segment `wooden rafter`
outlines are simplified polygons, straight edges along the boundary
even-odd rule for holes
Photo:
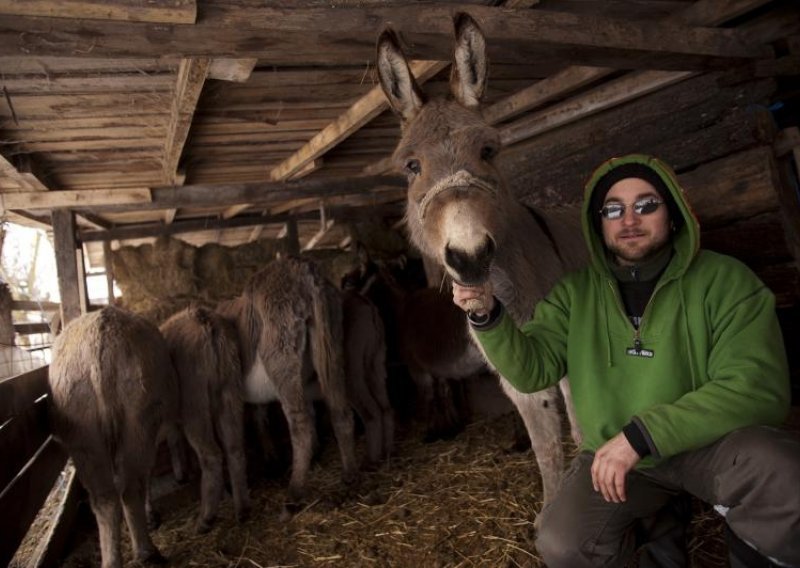
[[[7,15],[67,18],[83,18],[171,24],[195,24],[197,11],[195,0],[161,0],[157,2],[135,2],[115,0],[0,0],[0,14]]]
[[[168,184],[181,185],[186,177],[178,174],[178,166],[193,120],[199,98],[208,75],[211,62],[210,58],[186,58],[181,61],[178,69],[174,94],[164,145],[163,166],[164,181]],[[165,222],[170,223],[173,219],[177,211],[168,211],[165,217]]]
[[[223,207],[238,203],[262,204],[266,206],[301,197],[322,197],[359,194],[368,190],[374,193],[405,187],[404,179],[394,176],[374,176],[353,178],[336,177],[332,178],[307,178],[285,182],[255,182],[235,184],[204,184],[147,188],[76,190],[0,194],[0,214],[4,210],[22,209],[35,210],[39,209],[68,208],[80,211],[86,209],[94,211],[140,211],[187,207]]]
[[[566,62],[579,60],[584,64],[619,67],[695,70],[728,66],[731,58],[745,59],[771,56],[772,50],[765,46],[748,44],[744,35],[733,29],[717,30],[667,23],[634,22],[593,15],[476,6],[426,5],[424,11],[413,5],[372,8],[307,8],[290,10],[253,6],[243,11],[239,5],[219,4],[193,26],[172,26],[162,31],[149,24],[83,19],[48,18],[45,26],[39,18],[6,16],[0,34],[0,55],[79,55],[97,57],[251,57],[268,59],[276,64],[349,63],[373,58],[374,38],[388,21],[408,41],[408,57],[448,60],[452,44],[451,18],[458,10],[466,10],[479,22],[486,36],[492,61],[525,62],[535,53],[547,55]]]
[[[587,94],[577,100],[569,99],[557,106],[509,125],[502,131],[504,143],[509,144],[563,125],[604,109],[646,94],[656,89],[686,78],[689,74],[677,73],[671,76],[667,73],[654,73],[622,78],[616,86],[609,84],[599,91]],[[490,124],[498,124],[526,111],[532,110],[550,101],[562,98],[566,95],[617,71],[613,68],[586,66],[571,66],[509,96],[484,110],[484,116]],[[711,26],[718,25],[764,5],[769,0],[700,0],[665,19],[669,22],[678,22],[701,26]],[[364,168],[362,175],[380,175],[390,170],[392,165],[389,157]],[[597,105],[602,95],[613,95],[616,101],[609,99]]]

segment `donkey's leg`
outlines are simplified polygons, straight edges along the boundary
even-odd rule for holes
[[[300,501],[304,491],[313,451],[314,425],[309,415],[302,383],[302,354],[288,350],[281,354],[274,353],[264,364],[269,377],[273,380],[281,406],[288,424],[292,447],[292,469],[289,486],[289,503],[296,503]]]
[[[383,435],[382,428],[381,413],[377,403],[374,399],[367,383],[369,370],[365,365],[366,354],[352,344],[347,346],[346,361],[347,361],[346,378],[348,385],[347,389],[350,402],[364,425],[367,450],[366,460],[368,465],[372,465],[378,462],[381,456]]]
[[[434,377],[429,373],[419,369],[413,368],[409,368],[409,374],[416,388],[416,394],[417,408],[421,410],[422,419],[426,429],[425,442],[436,440],[438,436],[437,429],[434,424]]]
[[[243,415],[243,404],[240,396],[233,385],[229,385],[222,393],[221,410],[219,415],[215,417],[217,430],[227,459],[235,510],[237,518],[240,522],[249,515],[250,507],[250,500],[246,477],[246,461],[244,448]]]
[[[222,452],[215,439],[213,428],[210,415],[201,412],[193,415],[184,417],[184,430],[190,444],[196,453],[201,467],[201,511],[196,526],[196,531],[201,534],[209,531],[217,513],[224,488],[223,471],[223,459]]]
[[[394,412],[390,402],[387,390],[386,351],[383,342],[380,347],[374,351],[368,361],[367,378],[368,388],[379,408],[380,418],[382,426],[381,430],[383,437],[381,445],[381,457],[388,458],[391,454],[394,438]]]
[[[175,423],[171,423],[166,426],[166,438],[169,450],[173,472],[173,476],[178,483],[186,483],[188,474],[187,469],[187,461],[185,451],[184,437],[179,428]]]
[[[545,505],[554,497],[559,488],[563,471],[564,459],[563,450],[561,442],[561,421],[556,402],[557,393],[554,387],[532,394],[523,394],[516,390],[506,380],[500,379],[503,389],[518,410],[527,430],[543,480],[543,500]]]
[[[88,491],[92,510],[95,516],[98,527],[102,568],[119,568],[123,565],[120,546],[122,513],[118,491],[114,485],[112,466],[107,457],[99,457],[70,447],[70,453],[73,458],[80,481]]]
[[[567,376],[564,376],[559,382],[559,387],[561,391],[564,401],[568,419],[570,424],[572,438],[577,448],[580,448],[583,440],[582,433],[578,424],[572,400],[571,387]]]
[[[135,556],[138,561],[150,563],[164,563],[165,560],[151,539],[148,528],[146,503],[148,494],[148,479],[155,457],[155,434],[151,437],[146,435],[143,439],[129,440],[123,445],[122,453],[118,461],[119,465],[116,470],[116,481],[119,493],[122,499],[123,511],[129,531]],[[135,434],[129,434],[128,438],[135,437]]]

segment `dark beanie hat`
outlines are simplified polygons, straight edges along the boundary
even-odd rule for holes
[[[590,212],[594,227],[598,234],[602,234],[600,210],[603,206],[607,194],[613,185],[624,179],[631,178],[641,179],[651,184],[656,190],[666,205],[668,209],[670,219],[676,231],[682,226],[684,221],[683,216],[676,202],[661,176],[649,166],[639,163],[626,163],[610,170],[596,184],[591,197],[590,206]]]

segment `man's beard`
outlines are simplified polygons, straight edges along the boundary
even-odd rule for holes
[[[609,251],[616,258],[632,264],[641,264],[646,262],[655,256],[668,245],[670,236],[666,235],[661,239],[655,240],[650,243],[644,248],[637,248],[632,250],[623,246],[619,246],[613,243],[606,242],[606,246]]]

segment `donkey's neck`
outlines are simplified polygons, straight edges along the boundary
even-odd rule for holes
[[[535,304],[548,292],[563,272],[563,266],[551,239],[530,211],[518,203],[514,203],[507,221],[507,228],[504,240],[498,247],[497,254],[492,270],[491,279],[495,294],[503,303],[518,324],[531,318]]]

